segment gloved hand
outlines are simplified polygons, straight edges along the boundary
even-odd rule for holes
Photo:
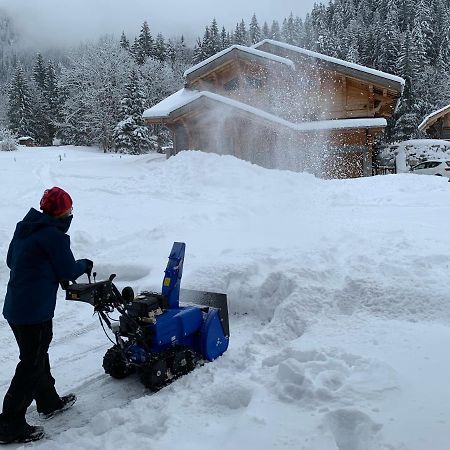
[[[84,261],[86,265],[85,273],[88,275],[90,275],[92,271],[93,267],[93,261],[88,259],[84,259],[81,261]]]

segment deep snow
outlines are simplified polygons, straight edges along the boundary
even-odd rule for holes
[[[57,184],[70,192],[74,200],[74,218],[70,233],[75,256],[93,258],[100,279],[117,272],[119,287],[129,284],[137,290],[159,290],[170,247],[175,239],[187,243],[182,287],[227,292],[229,301],[231,338],[229,350],[221,358],[198,369],[155,394],[148,394],[134,376],[120,381],[107,377],[100,368],[103,354],[110,344],[88,305],[66,302],[61,292],[57,307],[50,355],[59,393],[77,392],[79,399],[74,408],[44,424],[51,438],[32,447],[50,449],[190,449],[416,450],[448,450],[450,439],[450,391],[449,387],[450,307],[447,283],[450,270],[449,197],[450,183],[441,178],[403,174],[351,180],[321,180],[307,174],[265,169],[231,157],[187,151],[166,161],[161,155],[125,156],[106,154],[87,148],[61,147],[47,149],[35,148],[0,154],[0,254],[3,260],[16,223],[32,206],[37,207],[43,189]],[[5,320],[0,321],[1,352],[0,397],[5,393],[17,360],[17,349]],[[0,265],[0,299],[4,296],[9,271],[4,263]],[[29,422],[43,424],[31,408]]]

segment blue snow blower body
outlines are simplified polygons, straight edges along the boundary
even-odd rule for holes
[[[144,291],[135,297],[132,287],[125,287],[120,294],[113,282],[114,274],[106,281],[79,284],[73,283],[66,287],[66,299],[85,302],[91,304],[99,315],[102,326],[106,325],[114,332],[116,343],[106,353],[103,360],[104,371],[115,378],[123,378],[133,372],[138,371],[145,386],[153,390],[157,390],[182,375],[192,370],[199,362],[215,360],[227,350],[229,341],[229,331],[227,298],[225,294],[180,289],[185,251],[185,243],[175,242],[171,251],[163,280],[161,293]],[[120,315],[118,320],[111,319],[109,314],[116,310]]]

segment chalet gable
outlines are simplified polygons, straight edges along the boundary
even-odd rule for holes
[[[450,139],[450,104],[438,110],[433,112],[424,118],[418,127],[419,130],[426,133],[432,137],[438,139]]]
[[[184,72],[185,82],[185,87],[196,88],[201,82],[213,84],[217,84],[217,79],[226,77],[226,72],[236,72],[236,66],[240,63],[243,65],[249,65],[256,64],[260,66],[266,66],[271,63],[275,63],[284,65],[294,70],[294,63],[286,58],[282,57],[256,49],[239,45],[233,45],[197,64]],[[231,85],[229,90],[233,90]]]

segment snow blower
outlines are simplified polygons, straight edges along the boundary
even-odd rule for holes
[[[185,251],[185,243],[175,242],[171,251],[163,280],[161,293],[145,291],[135,296],[133,289],[128,286],[120,292],[113,282],[115,274],[111,275],[108,280],[96,282],[94,272],[94,282],[84,283],[73,283],[66,286],[66,300],[79,301],[91,304],[98,315],[100,322],[106,333],[105,324],[114,333],[115,341],[103,358],[103,367],[106,373],[115,378],[121,379],[134,372],[138,372],[144,385],[155,392],[180,376],[186,374],[203,362],[215,360],[227,350],[229,341],[229,328],[227,298],[226,294],[180,289]],[[111,318],[109,314],[116,311],[120,314],[118,319]]]

